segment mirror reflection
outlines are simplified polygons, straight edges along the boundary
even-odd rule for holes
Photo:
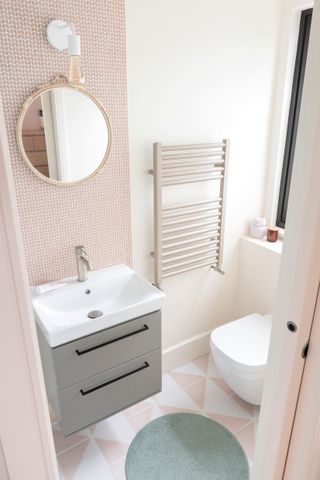
[[[93,174],[105,160],[110,146],[110,136],[108,118],[96,101],[85,92],[62,86],[58,88],[49,88],[33,98],[25,112],[22,122],[21,140],[23,152],[29,161],[36,170],[47,178],[55,181],[66,182],[75,182],[83,180]]]

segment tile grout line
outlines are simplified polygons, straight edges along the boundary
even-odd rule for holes
[[[140,410],[138,410],[138,411],[127,416],[126,414],[125,416],[125,420],[130,419],[135,416],[140,414],[141,413],[145,411],[149,408],[152,407],[153,409],[154,405],[150,404],[144,407]],[[153,398],[152,399],[154,402]]]
[[[91,436],[93,435],[89,435],[86,439],[84,436],[83,440],[80,441],[58,452],[56,450],[56,453],[57,457],[62,454],[66,452],[67,452],[73,448],[74,448],[80,445],[85,441],[89,441],[95,438]]]
[[[215,379],[221,379],[221,377],[216,377],[208,376],[208,374],[204,374],[200,379],[201,380],[197,380],[183,387],[181,387],[176,381],[177,385],[178,385],[184,390],[190,387],[194,386],[202,381],[203,379],[215,381]],[[222,390],[223,390],[226,395],[231,398],[235,396],[236,394],[233,392],[228,393],[224,390],[217,384],[218,387]],[[170,374],[172,372],[167,372],[167,374]],[[176,371],[174,369],[173,371],[174,373]],[[180,373],[178,372],[176,372],[176,373]],[[184,374],[187,375],[189,374]]]
[[[255,413],[252,414],[254,415],[251,415],[253,419],[258,419],[260,414],[260,409],[259,412]],[[235,398],[234,397],[240,398],[234,391],[231,395],[231,398]],[[248,403],[250,402],[245,402],[247,403],[254,409],[255,407],[259,408],[261,408],[256,405]]]
[[[124,455],[118,459],[110,463],[109,466],[111,467],[118,463],[119,463],[128,456],[126,455],[128,454]]]
[[[252,419],[249,421],[244,425],[239,428],[240,429],[235,430],[234,434],[237,434],[238,433],[247,427],[252,423],[254,422],[254,419]]]

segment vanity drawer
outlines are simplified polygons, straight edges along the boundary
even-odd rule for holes
[[[61,427],[64,434],[69,435],[89,425],[105,418],[137,402],[160,391],[161,389],[161,350],[157,350],[125,363],[112,369],[59,391],[59,399],[61,419]]]
[[[145,316],[140,317],[88,336],[52,349],[54,367],[56,374],[57,388],[61,389],[128,361],[143,354],[160,348],[161,340],[161,313],[158,311]]]

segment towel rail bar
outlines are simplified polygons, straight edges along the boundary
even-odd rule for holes
[[[183,203],[176,205],[171,205],[164,207],[163,207],[162,211],[165,212],[173,210],[179,210],[182,208],[184,208],[207,204],[220,203],[222,202],[222,198],[218,197],[207,200],[204,200],[200,201]]]
[[[208,260],[213,260],[218,257],[212,252],[209,254],[204,256],[197,259],[193,259],[180,262],[176,262],[171,265],[167,265],[163,267],[163,272],[165,272],[174,268],[182,266],[182,267],[185,266],[193,264],[197,262],[200,262]]]
[[[189,267],[173,271],[168,273],[164,273],[162,276],[162,278],[166,278],[180,274],[197,269],[203,267],[211,267],[215,269],[219,267],[216,266],[218,265],[216,261],[214,262],[213,262],[209,261],[211,262],[206,262],[191,266],[192,267]]]
[[[171,171],[167,173],[163,173],[163,178],[169,177],[180,176],[194,175],[195,171],[191,169],[181,170],[182,169],[175,171]],[[204,174],[219,173],[224,171],[224,167],[213,167],[213,168],[197,170],[197,175]]]
[[[177,217],[186,216],[192,214],[207,212],[212,211],[212,213],[218,211],[222,208],[218,205],[214,205],[212,206],[195,209],[190,209],[187,211],[180,211],[176,213],[168,213],[170,214],[164,213],[162,215],[162,219],[164,220]]]
[[[174,163],[164,162],[163,163],[163,171],[166,171],[172,169],[178,169],[186,167],[190,168],[194,167],[223,165],[225,160],[221,159],[216,159],[214,160],[210,160],[194,161],[186,163],[187,162],[181,161],[175,161]]]
[[[184,150],[198,150],[216,148],[224,147],[225,145],[225,141],[221,142],[211,143],[198,144],[182,145],[164,146],[163,145],[162,150],[165,152],[169,151]]]
[[[194,237],[189,239],[163,245],[163,256],[165,255],[165,251],[169,249],[185,245],[193,244],[199,241],[201,242],[202,241],[207,240],[218,243],[218,233],[215,234],[209,234],[198,237]]]
[[[163,241],[169,241],[192,236],[199,234],[205,233],[209,233],[213,235],[218,233],[220,229],[219,226],[213,227],[212,226],[206,229],[198,230],[190,232],[186,232],[176,235],[167,236],[163,238]]]
[[[213,176],[199,177],[194,177],[186,178],[179,180],[179,179],[175,177],[174,179],[167,179],[163,182],[163,186],[170,186],[182,184],[195,183],[206,181],[211,181],[223,179],[223,175],[211,175]]]
[[[196,257],[203,254],[209,253],[212,255],[216,254],[217,250],[218,249],[212,250],[212,247],[210,246],[211,247],[203,250],[186,253],[182,255],[178,255],[174,257],[163,260],[163,264],[165,265],[176,262],[178,260],[183,260],[181,259]],[[195,261],[197,260],[196,258]]]
[[[175,228],[163,228],[163,235],[165,235],[177,232],[181,232],[181,231],[194,229],[212,225],[213,226],[218,226],[220,222],[218,221],[219,217],[216,217],[216,220],[213,224],[211,220],[209,221],[202,222],[198,223],[190,223],[189,225],[185,225],[179,226]]]
[[[170,251],[163,252],[163,258],[168,256],[177,254],[190,251],[192,250],[196,250],[202,247],[211,247],[211,250],[214,245],[214,247],[218,245],[218,241],[213,241],[209,239],[206,242],[198,243],[191,245],[190,244],[187,246],[173,250],[168,250]]]
[[[196,216],[191,216],[193,217],[188,216],[185,218],[181,218],[177,220],[167,221],[162,221],[162,226],[165,227],[182,224],[189,222],[206,219],[213,218],[218,218],[222,214],[218,212],[220,211],[215,211],[213,216],[213,212],[202,215]]]
[[[163,155],[163,161],[168,162],[166,161],[173,160],[182,160],[207,158],[216,157],[223,157],[224,151],[222,150],[216,150],[218,151],[210,152],[192,153],[172,154],[167,154]]]

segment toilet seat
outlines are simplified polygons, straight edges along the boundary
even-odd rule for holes
[[[223,355],[227,356],[231,365],[238,370],[249,373],[255,373],[264,372],[266,367],[271,333],[272,319],[272,315],[262,315],[255,313],[221,326],[214,330],[211,335],[211,347],[215,347]]]

